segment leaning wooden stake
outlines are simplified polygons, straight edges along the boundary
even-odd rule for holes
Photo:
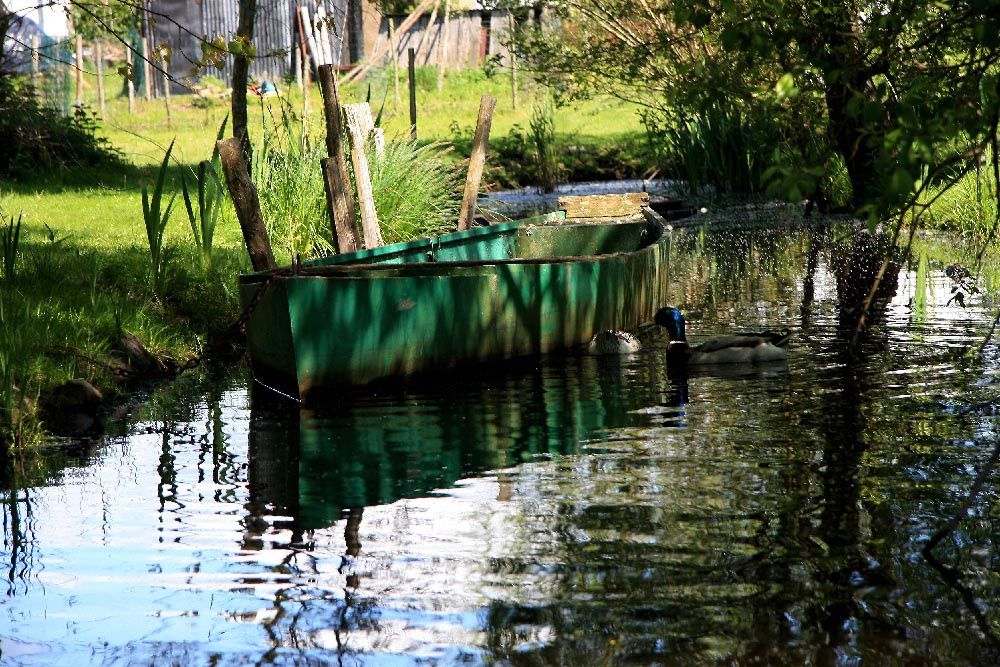
[[[423,52],[426,43],[428,47],[425,53],[425,65],[430,62],[430,53],[431,45],[430,34],[434,27],[436,22],[438,7],[436,0],[429,18],[426,28],[421,37],[420,41],[417,46],[416,52],[418,56]]]
[[[367,103],[345,105],[343,109],[350,142],[352,162],[357,190],[365,247],[369,249],[383,245],[379,223],[375,207],[369,167],[366,152],[367,137],[364,128],[364,118],[371,113]]]
[[[391,16],[387,16],[388,32],[388,37],[390,44],[393,74],[394,98],[397,108],[401,101],[399,87],[399,68],[398,45],[396,38],[396,34],[394,26],[395,22]]]
[[[31,49],[32,62],[31,66],[32,72],[32,81],[38,86],[40,54],[41,44],[39,34],[35,34],[32,36]]]
[[[415,142],[417,139],[417,118],[416,95],[415,68],[415,51],[412,47],[408,49],[409,105],[410,126],[411,138]]]
[[[437,89],[440,94],[443,90],[445,71],[447,66],[449,26],[450,16],[450,5],[449,0],[445,0],[444,11],[444,17],[442,27],[439,33],[439,39],[437,51],[437,65],[438,69],[437,76]]]
[[[231,138],[217,142],[217,147],[228,187],[251,261],[254,271],[260,271],[274,269],[276,265],[264,224],[256,189],[251,180],[244,161],[242,148],[239,139]]]
[[[497,102],[495,97],[488,95],[482,95],[481,102],[473,143],[469,167],[457,229],[460,231],[468,229],[475,214],[479,187],[484,167],[493,113]]]
[[[364,61],[356,66],[344,75],[340,82],[341,85],[364,76],[373,67],[380,64],[385,56],[388,48],[388,44],[384,44],[373,50],[371,54],[367,55]],[[423,0],[405,20],[396,28],[397,32],[406,33],[417,21],[431,4],[436,2],[436,0]]]
[[[339,92],[333,65],[325,64],[318,68],[319,79],[324,100],[324,110],[326,121],[326,139],[329,157],[321,161],[326,188],[328,211],[339,252],[352,252],[359,249],[356,228],[355,202],[346,163],[346,154],[344,149]]]

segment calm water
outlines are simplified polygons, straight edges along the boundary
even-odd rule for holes
[[[994,316],[986,291],[949,304],[953,283],[943,268],[961,257],[953,243],[920,241],[879,292],[873,325],[851,356],[844,330],[861,288],[847,278],[877,271],[882,249],[878,240],[841,227],[824,230],[681,234],[671,259],[674,299],[689,315],[689,336],[765,326],[792,328],[795,338],[787,367],[706,369],[684,378],[667,373],[660,334],[644,331],[645,351],[624,360],[566,355],[412,385],[396,393],[343,396],[308,411],[263,398],[240,369],[202,373],[170,386],[43,484],[3,490],[4,587],[0,605],[0,644],[3,664],[353,664],[472,663],[589,665],[610,663],[995,664],[1000,660],[1000,559],[996,491],[990,483],[930,562],[920,549],[958,508],[998,437],[992,406],[1000,354],[994,342],[979,350]]]

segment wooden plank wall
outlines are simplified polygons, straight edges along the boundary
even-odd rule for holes
[[[444,33],[444,13],[439,11],[434,26],[429,25],[430,15],[426,14],[420,18],[414,27],[405,34],[397,34],[397,52],[400,62],[406,62],[408,48],[416,49],[423,43],[416,55],[416,66],[437,65],[438,43],[443,38],[447,39],[447,69],[457,69],[480,66],[484,60],[480,55],[484,28],[489,29],[489,47],[487,55],[501,54],[505,65],[507,52],[503,44],[507,34],[509,25],[506,11],[493,11],[487,24],[483,24],[483,11],[451,11],[447,34]],[[405,15],[391,15],[382,18],[375,48],[385,45],[388,40],[388,21],[393,21],[396,27],[405,19]],[[429,33],[424,40],[424,32]]]

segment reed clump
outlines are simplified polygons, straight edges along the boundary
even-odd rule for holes
[[[386,143],[384,155],[371,150],[370,166],[376,211],[381,222],[383,237],[387,244],[454,231],[461,202],[459,189],[462,185],[461,174],[455,165],[446,159],[447,146],[437,143],[422,145],[410,140],[398,139]]]
[[[297,253],[304,257],[322,257],[335,251],[326,205],[326,198],[320,162],[326,155],[326,147],[320,129],[302,121],[285,103],[279,100],[277,113],[269,115],[254,155],[252,175],[260,199],[262,212],[275,255],[286,262]],[[381,155],[371,143],[367,149],[374,198],[383,238],[389,244],[453,230],[456,225],[461,198],[462,177],[456,164],[448,159],[449,147],[442,143],[420,144],[408,139],[398,138],[387,141]],[[344,146],[350,145],[345,136]]]

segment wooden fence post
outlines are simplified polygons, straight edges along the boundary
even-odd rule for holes
[[[417,141],[417,118],[416,95],[415,68],[415,50],[412,48],[408,48],[409,106],[410,124],[411,140]]]
[[[351,158],[354,169],[365,248],[374,248],[383,245],[379,223],[375,207],[366,150],[367,138],[363,129],[365,112],[370,117],[370,108],[367,103],[345,105],[343,109],[351,148]]]
[[[321,161],[326,188],[328,212],[339,252],[352,252],[359,249],[356,228],[355,202],[347,169],[341,121],[341,110],[334,66],[329,64],[325,64],[317,68],[324,100],[324,110],[326,121],[326,140],[329,157]]]
[[[259,271],[274,269],[276,265],[263,220],[256,188],[253,184],[244,161],[242,148],[239,138],[230,138],[216,142],[228,188],[232,198],[253,269]]]
[[[77,33],[75,42],[76,76],[75,82],[76,86],[76,105],[80,107],[83,103],[82,93],[83,89],[83,69],[84,65],[83,56],[83,40],[82,35]]]
[[[497,102],[496,98],[489,95],[482,95],[481,102],[473,143],[469,167],[457,229],[460,231],[468,229],[475,215],[479,187],[484,167],[485,159],[493,113]]]
[[[104,77],[104,59],[103,40],[97,40],[94,45],[96,66],[98,99],[99,108],[102,114],[106,111],[106,103]]]
[[[163,76],[165,101],[167,121],[167,127],[170,128],[172,124],[172,112],[170,86],[171,82],[167,73],[169,65],[167,61],[163,59],[164,65],[164,71]]]
[[[133,55],[131,45],[125,47],[127,70],[127,82],[126,80],[128,99],[128,107],[130,115],[134,113],[135,99],[135,93],[133,61]]]
[[[31,66],[32,74],[32,80],[35,86],[38,86],[40,55],[40,38],[38,34],[33,34],[31,42],[31,50],[32,62]]]
[[[515,111],[518,106],[517,73],[517,66],[514,41],[515,29],[515,19],[512,11],[509,12],[509,35],[510,43],[508,51],[508,55],[510,60],[511,84],[512,98],[512,107]]]
[[[146,100],[152,99],[152,69],[150,65],[150,53],[148,37],[143,36],[141,42],[144,78],[144,95]]]

